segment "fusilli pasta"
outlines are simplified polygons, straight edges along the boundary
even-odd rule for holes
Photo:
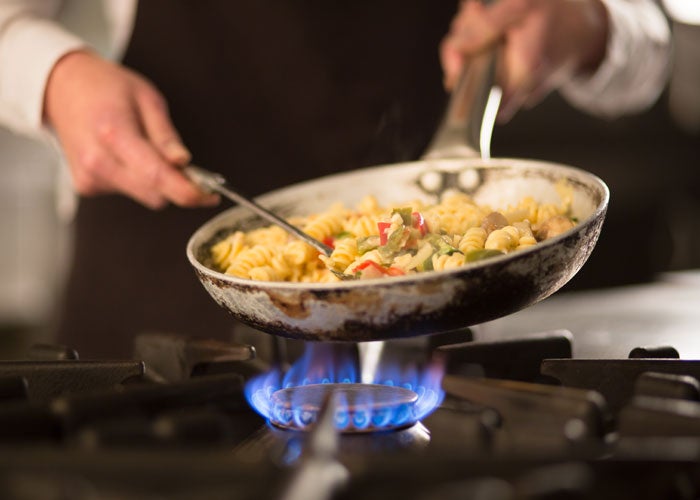
[[[331,245],[335,249],[329,258],[320,254],[312,247],[275,226],[260,228],[248,232],[236,231],[210,246],[211,259],[215,268],[228,274],[247,279],[272,281],[331,282],[339,280],[330,270],[365,278],[401,275],[427,271],[455,269],[483,259],[525,249],[571,228],[575,223],[571,217],[572,191],[565,185],[558,185],[557,190],[562,200],[560,204],[539,204],[531,197],[525,197],[516,204],[495,212],[490,206],[477,204],[471,197],[461,193],[446,196],[440,203],[429,205],[419,202],[397,207],[381,207],[374,197],[367,196],[352,210],[337,204],[324,213],[290,218],[291,222],[316,239]]]

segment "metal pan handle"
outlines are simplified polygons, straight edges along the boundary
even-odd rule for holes
[[[422,159],[451,158],[471,158],[480,157],[487,160],[490,156],[490,148],[491,136],[502,93],[500,88],[494,85],[498,49],[496,45],[465,62],[456,86],[452,93],[442,122]]]

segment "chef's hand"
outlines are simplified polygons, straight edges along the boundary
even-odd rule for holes
[[[139,75],[123,67],[107,61],[87,51],[76,51],[68,54],[59,60],[51,72],[45,92],[44,121],[53,128],[59,139],[69,164],[75,186],[79,193],[89,196],[106,193],[122,193],[153,209],[162,208],[169,202],[182,206],[212,205],[218,202],[218,196],[203,193],[187,180],[177,168],[190,162],[190,154],[181,141],[171,122],[165,100],[152,84]]]
[[[593,73],[605,56],[608,30],[607,10],[600,0],[497,0],[486,6],[475,0],[464,0],[452,22],[450,31],[441,44],[440,51],[446,86],[449,90],[455,85],[464,61],[488,47],[501,43],[497,80],[503,91],[502,105],[499,114],[499,121],[507,121],[522,106],[531,107],[538,103],[546,94],[570,78]]]

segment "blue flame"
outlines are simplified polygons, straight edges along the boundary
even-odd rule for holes
[[[302,357],[287,371],[274,369],[250,380],[246,385],[245,391],[248,402],[258,413],[268,420],[302,429],[308,428],[316,421],[317,411],[300,403],[292,408],[285,408],[274,405],[272,395],[278,390],[311,384],[346,383],[360,383],[360,369],[357,359],[350,350],[342,350],[331,344],[309,343]],[[365,411],[357,403],[353,412],[348,411],[346,402],[339,396],[335,416],[336,428],[340,430],[394,427],[413,423],[424,418],[440,405],[444,397],[441,387],[443,367],[436,363],[431,363],[424,366],[392,364],[380,367],[375,374],[372,383],[382,385],[401,387],[412,391],[418,396],[415,403]],[[367,407],[373,402],[368,397]]]

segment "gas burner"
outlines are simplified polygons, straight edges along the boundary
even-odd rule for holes
[[[307,430],[316,422],[323,403],[332,394],[336,396],[337,406],[334,410],[335,427],[343,433],[366,433],[384,430],[392,430],[410,427],[417,422],[415,407],[419,397],[414,391],[401,387],[373,384],[347,383],[329,383],[327,384],[313,384],[283,389],[274,392],[271,397],[272,405],[270,423],[280,428],[296,430]]]
[[[306,352],[287,370],[275,369],[249,380],[244,391],[251,406],[274,426],[284,429],[309,430],[316,421],[323,402],[333,393],[335,404],[333,411],[335,428],[342,433],[364,433],[387,430],[394,430],[411,426],[432,412],[442,401],[444,394],[441,385],[443,371],[441,362],[433,362],[418,364],[408,360],[383,363],[373,367],[371,375],[362,367],[354,345],[328,345],[311,343],[306,346]]]

